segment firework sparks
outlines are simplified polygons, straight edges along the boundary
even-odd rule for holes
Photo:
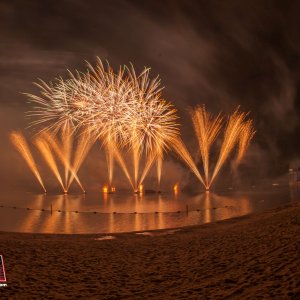
[[[239,139],[239,143],[238,152],[236,160],[236,165],[238,165],[240,163],[244,156],[251,141],[255,134],[255,131],[253,127],[253,121],[251,120],[247,120],[242,126],[240,135]]]
[[[71,160],[73,143],[73,136],[71,132],[70,124],[68,123],[66,123],[61,129],[61,135],[62,147],[65,159],[70,165]],[[69,175],[70,171],[69,168],[65,167],[65,181],[66,185],[69,179]]]
[[[136,190],[144,179],[152,164],[153,158],[157,153],[161,153],[160,157],[162,160],[163,151],[168,148],[174,138],[178,136],[178,130],[176,122],[177,117],[176,112],[169,103],[161,99],[161,89],[159,77],[150,80],[149,75],[149,69],[145,69],[141,74],[137,75],[132,65],[131,68],[126,67],[121,69],[116,74],[109,66],[106,70],[99,59],[96,68],[89,66],[95,84],[108,87],[105,89],[101,89],[101,92],[109,90],[110,91],[108,96],[101,97],[101,114],[97,114],[90,118],[92,121],[91,128],[99,131],[98,135],[106,146],[107,157],[109,173],[109,181],[112,182],[113,162],[113,158],[116,153],[116,149],[118,149],[118,161],[126,176],[129,176],[128,168],[125,165],[125,161],[121,157],[120,149],[126,148],[130,150],[132,154],[133,175],[130,181]],[[140,161],[143,156],[146,162],[140,176]],[[105,124],[105,130],[101,130],[101,124]],[[99,106],[99,102],[95,105]]]
[[[239,141],[244,134],[243,129],[245,125],[244,121],[247,115],[247,114],[239,111],[238,107],[233,114],[229,118],[225,131],[222,145],[221,146],[219,157],[216,164],[214,171],[209,184],[208,188],[210,187],[221,168],[231,153],[234,147]],[[245,148],[239,151],[240,154],[244,155],[245,151],[244,152]],[[246,146],[243,143],[242,146]],[[238,145],[241,146],[241,143]]]
[[[53,149],[65,168],[63,187],[68,190],[74,179],[83,188],[78,178],[77,173],[89,150],[98,139],[105,150],[108,169],[108,181],[110,188],[113,183],[114,165],[117,161],[135,192],[142,185],[152,165],[156,162],[157,179],[160,186],[164,155],[168,150],[173,149],[189,167],[206,189],[210,188],[220,170],[237,144],[238,146],[236,164],[240,163],[254,134],[252,121],[245,121],[246,115],[236,110],[229,118],[226,126],[218,160],[210,178],[210,159],[211,149],[223,126],[223,118],[220,114],[214,116],[207,112],[205,106],[198,106],[190,111],[192,122],[199,147],[199,152],[203,165],[204,177],[199,170],[195,162],[181,139],[177,121],[177,112],[171,104],[162,98],[163,87],[159,77],[150,78],[150,68],[144,68],[141,73],[137,73],[132,65],[120,67],[116,72],[107,62],[105,66],[99,58],[95,66],[87,63],[88,67],[85,73],[77,72],[69,73],[69,79],[58,78],[48,84],[41,80],[36,84],[40,89],[40,95],[27,94],[30,100],[34,105],[28,116],[35,118],[29,125],[39,127],[39,132],[47,133],[43,139],[49,143],[47,147],[39,142],[39,148],[44,157],[49,157],[48,149]],[[75,139],[78,132],[82,132],[82,138],[79,138],[77,144]],[[124,158],[124,153],[130,153],[131,160]],[[59,133],[62,142],[53,137]],[[57,175],[57,171],[51,163],[53,172]],[[128,166],[131,161],[132,170]],[[52,156],[51,162],[56,161]],[[76,151],[72,151],[76,144]]]
[[[211,151],[211,147],[222,129],[223,122],[223,118],[220,113],[215,117],[206,111],[205,106],[197,106],[196,108],[190,111],[195,134],[198,142],[200,155],[202,160],[204,172],[204,180],[196,165],[182,141],[178,140],[174,144],[174,149],[190,168],[199,180],[204,186],[206,190],[209,190],[220,170],[232,152],[235,146],[238,145],[237,163],[239,163],[243,157],[255,133],[252,120],[244,121],[248,113],[241,113],[238,107],[229,118],[226,126],[218,158],[211,179],[209,176],[209,160]]]
[[[33,173],[42,187],[43,189],[45,193],[47,191],[46,190],[39,172],[28,145],[24,137],[21,133],[16,132],[12,132],[10,135],[10,139],[13,144],[19,152],[26,162],[30,169]]]
[[[79,135],[78,142],[77,140],[76,150],[74,154],[73,162],[70,174],[70,178],[69,178],[67,186],[67,190],[69,189],[72,183],[75,178],[75,174],[77,174],[83,162],[92,146],[94,142],[93,137],[87,132],[83,132],[83,133]]]
[[[44,138],[54,151],[62,163],[64,167],[68,169],[71,174],[71,175],[76,181],[84,193],[85,191],[77,175],[70,162],[66,157],[64,152],[61,147],[59,141],[52,135],[49,133],[45,132],[41,134],[41,137]],[[68,185],[67,181],[64,185],[64,186],[68,186]]]
[[[163,153],[159,148],[158,154],[157,152],[156,166],[157,174],[158,186],[158,190],[160,190],[161,178],[162,174],[163,160]]]
[[[88,63],[88,71],[84,73],[69,73],[70,78],[66,80],[59,78],[48,84],[42,81],[36,85],[42,90],[39,96],[28,94],[30,99],[35,105],[27,115],[38,118],[30,124],[34,126],[43,126],[42,131],[56,132],[60,131],[63,138],[64,161],[67,161],[66,165],[70,165],[72,141],[72,136],[71,132],[83,128],[99,139],[105,148],[108,166],[109,182],[111,186],[113,180],[114,158],[118,161],[126,176],[129,177],[129,173],[124,161],[121,157],[121,150],[126,148],[132,152],[133,175],[130,179],[135,190],[149,171],[149,163],[155,156],[159,159],[157,166],[158,181],[160,182],[163,154],[170,146],[179,134],[176,111],[171,104],[161,99],[161,93],[162,89],[159,77],[150,80],[150,68],[145,68],[138,76],[133,66],[127,67],[120,67],[116,73],[109,65],[105,67],[99,58],[95,67]],[[146,162],[140,175],[140,161],[143,156]],[[65,169],[65,181],[68,181],[70,168]]]
[[[213,143],[218,135],[222,126],[223,119],[220,114],[214,117],[209,113],[206,110],[205,106],[199,106],[190,111],[194,128],[195,133],[198,141],[200,152],[203,163],[205,179],[205,187],[208,188],[209,186],[209,160],[211,147]]]
[[[45,140],[41,138],[37,138],[35,141],[35,144],[38,149],[44,158],[49,167],[54,174],[61,186],[64,192],[67,192],[67,190],[62,180],[61,176],[59,172],[58,167],[50,147],[48,143]]]
[[[197,168],[197,167],[189,152],[181,139],[176,139],[178,140],[174,141],[173,146],[174,149],[183,161],[189,166],[191,170],[196,176],[203,185],[205,186],[205,183],[202,176]]]

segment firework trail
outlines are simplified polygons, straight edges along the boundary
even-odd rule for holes
[[[132,152],[133,165],[134,181],[134,185],[136,190],[138,187],[137,180],[138,182],[139,169],[140,165],[141,153],[141,148],[139,143],[138,143],[136,130],[135,126],[133,129],[131,146]]]
[[[242,130],[244,125],[244,121],[247,114],[239,111],[239,108],[237,108],[234,113],[230,116],[226,127],[223,139],[223,142],[221,146],[219,157],[216,164],[213,174],[209,183],[208,188],[211,186],[214,180],[224,163],[227,159],[231,153],[234,148],[235,145],[239,143],[239,140],[243,134]],[[240,151],[238,152],[244,154],[244,151]]]
[[[198,106],[194,109],[190,111],[191,116],[194,129],[198,142],[200,152],[203,164],[205,181],[205,187],[208,188],[209,186],[209,163],[210,153],[211,147],[219,133],[221,129],[223,121],[223,117],[219,114],[215,117],[206,111],[205,105],[202,106]]]
[[[204,180],[199,171],[195,163],[186,147],[181,139],[178,138],[173,144],[173,148],[175,151],[185,163],[189,166],[191,170],[196,176],[203,185],[205,186],[205,184]]]
[[[42,187],[45,193],[47,191],[46,190],[41,177],[34,160],[31,153],[28,145],[24,137],[21,133],[16,132],[12,132],[10,135],[10,139],[12,143],[16,148],[19,152],[26,162],[30,169],[33,173]]]
[[[76,150],[74,154],[73,164],[72,165],[70,177],[67,186],[67,190],[69,189],[75,177],[74,174],[77,174],[81,166],[89,151],[94,143],[93,136],[92,138],[88,132],[84,132],[79,135],[79,136],[76,147]]]
[[[57,166],[57,164],[54,157],[49,145],[45,140],[41,138],[37,138],[35,141],[35,144],[38,149],[44,158],[49,167],[54,174],[61,186],[64,192],[67,192],[67,190],[63,182]]]
[[[139,187],[143,185],[143,181],[145,180],[146,176],[148,173],[156,157],[155,155],[151,156],[148,156],[146,160],[145,167],[144,165],[143,171],[140,178],[139,182],[135,187],[135,191],[136,193],[139,189]]]
[[[65,168],[68,168],[70,172],[72,177],[74,177],[74,178],[82,190],[84,193],[85,191],[75,171],[71,165],[69,160],[65,157],[65,154],[58,140],[54,138],[55,137],[51,134],[47,132],[43,132],[41,135],[42,138],[44,138],[55,152]],[[67,182],[64,186],[68,186]]]
[[[135,189],[135,185],[134,185],[131,177],[126,164],[123,157],[120,152],[118,148],[116,146],[113,150],[113,154],[116,159],[124,172],[124,173],[130,184],[133,189],[134,191]]]
[[[224,118],[219,113],[216,117],[206,111],[205,106],[198,106],[190,111],[193,125],[199,148],[200,155],[202,160],[204,172],[204,180],[191,156],[182,141],[178,140],[174,143],[174,149],[190,168],[199,180],[204,186],[206,190],[209,190],[217,175],[237,144],[238,148],[238,152],[236,162],[239,163],[244,155],[255,132],[253,128],[253,121],[249,120],[245,121],[245,117],[249,114],[240,112],[238,107],[228,119],[224,134],[218,159],[215,166],[211,179],[209,176],[209,160],[211,151],[211,147],[219,134],[222,128]]]
[[[112,185],[114,170],[114,151],[113,142],[108,138],[106,142],[105,152],[106,156],[107,168],[108,174],[108,178],[109,186],[113,186]]]
[[[157,176],[158,184],[158,190],[160,190],[161,178],[162,174],[163,160],[164,156],[162,151],[160,150],[162,149],[159,149],[157,154],[156,165]]]
[[[49,167],[59,182],[63,189],[64,193],[67,193],[74,179],[78,182],[79,186],[83,189],[81,184],[77,175],[78,171],[88,152],[93,143],[91,138],[89,134],[85,132],[80,135],[76,145],[74,154],[73,163],[71,161],[71,154],[73,145],[73,137],[69,137],[69,131],[66,136],[62,134],[62,143],[59,143],[59,141],[53,137],[51,137],[49,133],[44,132],[35,139],[35,143],[38,149],[44,158]],[[56,161],[54,157],[54,153],[56,153],[60,159],[63,164],[65,171],[66,176],[64,182],[63,181],[57,165]],[[71,145],[68,144],[72,143]]]
[[[60,134],[61,132],[61,135],[62,147],[65,159],[68,163],[70,166],[71,162],[72,155],[73,141],[73,135],[71,131],[70,124],[67,122],[66,122],[61,129]],[[70,171],[68,167],[65,166],[65,184],[67,185],[69,178]]]
[[[255,134],[255,131],[253,125],[253,121],[251,120],[249,120],[245,122],[244,123],[242,126],[240,135],[239,140],[238,152],[235,164],[238,165],[241,161],[244,156],[251,141]]]
[[[108,175],[109,186],[112,186],[113,181],[114,163],[114,148],[111,141],[108,139],[106,148],[105,149],[106,159],[107,163]]]

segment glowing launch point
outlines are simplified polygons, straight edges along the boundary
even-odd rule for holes
[[[179,184],[177,183],[173,186],[173,190],[175,194],[178,194],[179,190]]]
[[[103,193],[108,194],[112,194],[116,192],[116,188],[114,187],[110,187],[106,185],[104,187],[103,185],[102,191]]]
[[[134,194],[143,194],[144,192],[144,187],[141,183],[138,187],[139,188],[134,189]]]
[[[142,184],[139,186],[139,192],[141,195],[144,191],[144,188]]]

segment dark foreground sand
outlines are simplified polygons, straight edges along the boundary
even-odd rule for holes
[[[155,232],[153,236],[144,236],[133,234],[123,234],[115,235],[116,239],[99,241],[95,235],[81,235],[70,236],[0,233],[0,254],[4,255],[7,270],[8,288],[0,288],[0,299],[150,299],[296,299],[300,299],[300,204],[250,216],[201,226],[185,228],[171,235],[169,231]]]

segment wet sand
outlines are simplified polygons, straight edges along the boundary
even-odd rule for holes
[[[297,203],[290,206],[262,213],[214,223],[171,231],[156,231],[145,235],[132,233],[126,234],[117,234],[102,239],[100,235],[60,235],[0,233],[0,254],[4,255],[8,287],[0,289],[0,299],[210,299],[300,299],[300,205]]]

